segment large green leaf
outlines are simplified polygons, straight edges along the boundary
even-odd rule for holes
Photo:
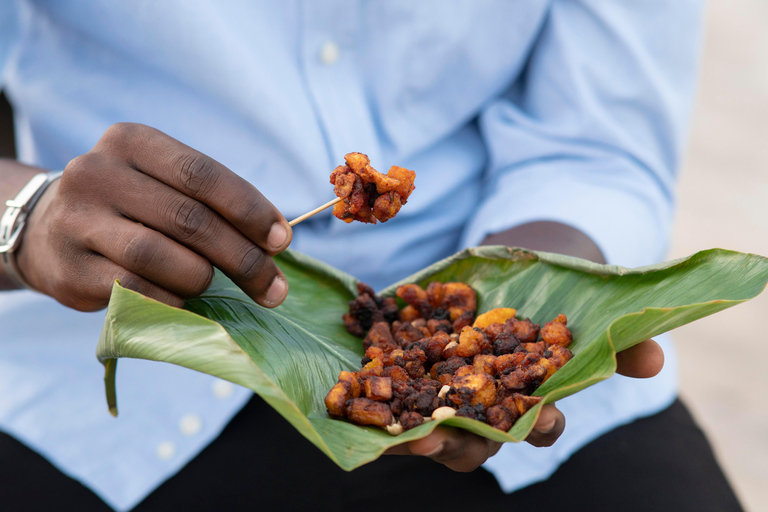
[[[426,285],[430,280],[467,282],[477,291],[479,312],[502,306],[518,308],[518,313],[542,324],[563,312],[573,333],[573,359],[536,391],[545,398],[505,433],[477,421],[459,417],[429,422],[394,438],[379,428],[358,426],[327,417],[323,400],[341,370],[359,370],[363,341],[346,333],[340,318],[356,293],[356,279],[306,256],[288,251],[277,258],[290,283],[290,294],[282,306],[269,310],[257,305],[220,273],[204,296],[188,301],[184,310],[167,306],[115,285],[96,354],[107,368],[105,379],[110,410],[117,414],[114,384],[116,358],[127,357],[169,362],[226,379],[254,390],[285,417],[299,431],[346,471],[374,460],[393,445],[425,436],[442,422],[503,442],[523,440],[529,433],[543,404],[560,399],[611,376],[616,368],[615,353],[648,338],[757,296],[768,282],[768,260],[762,257],[721,250],[704,251],[685,259],[637,269],[603,265],[561,255],[500,247],[482,247],[466,250],[433,265],[402,281]],[[385,296],[394,294],[397,283],[382,291]]]

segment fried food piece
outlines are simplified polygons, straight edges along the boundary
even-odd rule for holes
[[[439,362],[432,366],[430,373],[433,379],[435,379],[445,385],[450,384],[455,373],[460,367],[468,365],[465,359],[458,357],[452,357],[444,361]]]
[[[385,222],[395,216],[406,202],[414,188],[415,171],[393,166],[385,176],[371,167],[368,157],[361,153],[350,153],[345,156],[346,165],[337,167],[330,175],[330,181],[334,186],[334,193],[343,200],[334,206],[333,215],[348,223],[354,220],[368,223]]]
[[[497,357],[494,361],[494,367],[495,371],[499,376],[510,371],[521,365],[527,353],[519,352],[511,354],[503,354]]]
[[[496,382],[492,377],[484,373],[474,373],[472,374],[453,378],[452,386],[461,392],[462,388],[468,389],[471,394],[470,404],[474,406],[479,403],[486,407],[493,405],[496,399]]]
[[[521,321],[513,317],[505,321],[504,330],[514,335],[520,343],[531,343],[536,342],[540,328],[540,324],[534,324],[527,318]]]
[[[390,331],[390,324],[384,321],[374,323],[363,342],[363,348],[367,350],[372,347],[381,348],[384,352],[394,350],[400,346],[395,341]]]
[[[444,298],[443,287],[443,283],[437,281],[433,281],[428,284],[426,291],[427,298],[432,306],[437,309],[442,305]]]
[[[525,343],[518,346],[522,347],[526,352],[541,355],[546,351],[547,347],[546,343],[544,341],[540,341],[535,343]]]
[[[563,314],[559,314],[557,318],[545,324],[540,333],[543,341],[550,345],[558,345],[566,348],[572,341],[572,333],[567,327],[567,317]]]
[[[381,376],[383,371],[384,367],[382,359],[377,357],[373,359],[369,362],[360,370],[359,374],[361,379],[373,376]]]
[[[348,332],[358,337],[363,338],[374,323],[381,322],[387,322],[391,323],[397,319],[398,311],[397,303],[395,297],[382,298],[377,296],[371,287],[363,283],[359,282],[357,285],[358,291],[358,297],[349,302],[349,312],[343,315],[343,321]]]
[[[346,417],[345,405],[348,400],[351,399],[351,394],[349,391],[349,386],[342,382],[337,382],[331,389],[326,396],[324,401],[329,415],[333,417]]]
[[[460,357],[473,357],[478,354],[488,351],[492,351],[491,346],[482,330],[466,326],[461,332],[459,339],[459,345],[456,349],[456,355]]]
[[[461,332],[464,328],[472,325],[474,317],[474,312],[467,310],[460,314],[453,323],[453,328],[454,332]]]
[[[349,399],[360,397],[360,386],[358,374],[354,372],[341,371],[337,382],[325,397],[325,402],[329,415],[336,417],[342,417],[346,416],[345,405]]]
[[[374,401],[367,398],[354,398],[346,402],[346,416],[353,422],[360,425],[375,425],[383,428],[393,423],[394,419],[390,407],[383,403]]]
[[[420,317],[426,319],[431,318],[433,310],[434,309],[428,298],[426,291],[416,284],[407,284],[397,288],[396,295],[417,311]]]
[[[351,395],[350,398],[358,398],[361,392],[361,388],[359,374],[356,372],[341,371],[338,378],[338,382],[346,383],[349,384],[349,387]]]
[[[497,323],[502,324],[510,318],[514,317],[516,313],[516,310],[512,308],[496,308],[478,316],[472,326],[482,328],[486,328],[492,324]]]
[[[551,345],[548,350],[549,354],[547,358],[546,352],[544,356],[552,362],[559,369],[573,357],[572,352],[567,348],[563,347],[559,345]]]
[[[406,203],[408,198],[415,188],[414,184],[416,173],[414,171],[397,166],[392,166],[387,173],[388,177],[399,181],[399,183],[394,190],[400,197],[402,204]]]
[[[383,369],[382,374],[384,377],[388,377],[394,382],[403,382],[407,383],[410,379],[410,377],[407,372],[402,366],[387,366]]]
[[[409,430],[418,426],[424,423],[424,416],[414,411],[404,411],[400,416],[400,422],[404,430]]]
[[[441,360],[445,348],[450,340],[449,336],[443,331],[439,331],[433,336],[425,339],[421,341],[421,347],[424,351],[427,357],[427,364],[432,365]]]
[[[493,427],[505,432],[508,432],[512,427],[516,419],[517,419],[510,410],[499,405],[495,405],[486,409],[486,413],[485,413],[488,423]]]
[[[474,316],[477,309],[476,293],[473,289],[464,283],[451,282],[443,284],[443,299],[442,308],[450,310],[450,319],[453,321],[457,320],[462,314],[468,311]]]
[[[364,383],[363,387],[366,398],[376,401],[384,402],[390,400],[392,397],[392,379],[388,377],[379,377],[371,376],[364,380]]]
[[[453,332],[452,325],[450,321],[445,319],[439,320],[432,318],[427,323],[427,328],[430,332],[433,335],[439,332],[443,332],[448,334]]]
[[[434,388],[430,387],[424,387],[419,390],[415,390],[405,398],[404,403],[405,406],[409,411],[416,412],[423,416],[430,416],[434,410],[441,406],[441,402]]]
[[[485,354],[479,354],[474,357],[473,362],[473,366],[475,370],[475,373],[485,373],[494,376],[496,372],[494,365],[497,356]]]
[[[519,341],[510,333],[502,331],[495,336],[493,343],[493,353],[497,356],[513,353],[519,345]],[[501,325],[499,324],[491,324],[494,325]]]

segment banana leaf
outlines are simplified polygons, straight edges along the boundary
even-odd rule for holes
[[[364,427],[328,417],[323,398],[336,381],[340,370],[359,370],[363,341],[347,333],[340,318],[357,292],[355,278],[303,254],[287,251],[276,258],[290,284],[290,293],[282,305],[273,309],[260,308],[220,272],[204,295],[187,301],[184,309],[172,308],[115,284],[96,354],[106,368],[105,380],[109,410],[116,416],[115,374],[117,358],[126,357],[168,362],[225,379],[252,389],[340,467],[349,471],[379,457],[389,447],[428,435],[439,423],[461,428],[500,442],[519,442],[529,434],[544,404],[554,402],[611,376],[616,371],[616,353],[644,340],[760,295],[768,280],[768,258],[717,249],[700,252],[687,258],[636,269],[597,264],[568,256],[497,246],[466,249],[384,289],[381,295],[392,296],[400,283],[415,282],[425,286],[430,281],[462,281],[475,288],[478,298],[478,314],[496,307],[515,307],[519,314],[541,324],[564,312],[574,338],[570,347],[575,357],[535,392],[544,399],[519,419],[507,434],[478,421],[460,417],[429,422],[395,437],[376,427]]]

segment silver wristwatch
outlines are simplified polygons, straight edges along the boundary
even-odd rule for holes
[[[15,251],[19,246],[29,213],[52,182],[61,177],[63,171],[42,173],[34,176],[22,189],[14,199],[6,201],[7,208],[0,221],[0,266],[9,278],[19,286],[23,288],[33,289],[24,279],[19,271],[15,257]]]

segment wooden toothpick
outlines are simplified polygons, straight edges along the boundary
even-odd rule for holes
[[[338,197],[333,200],[319,207],[296,218],[289,222],[289,226],[294,226],[300,222],[316,214],[325,209],[334,205],[343,199]]]

